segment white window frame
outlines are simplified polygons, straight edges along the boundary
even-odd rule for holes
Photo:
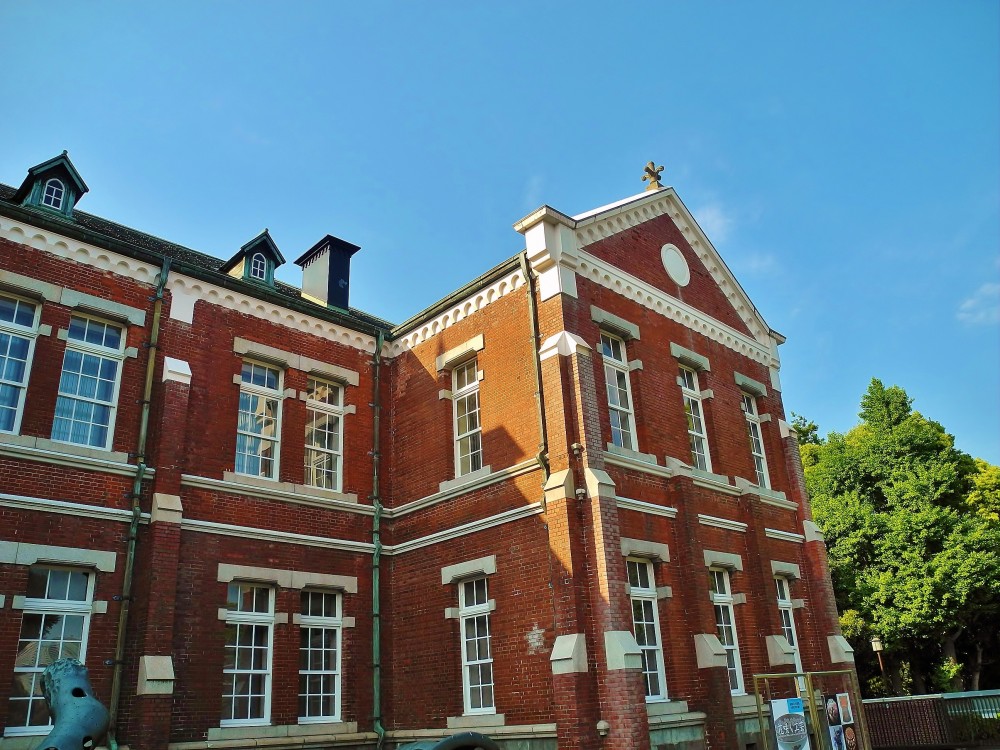
[[[52,430],[52,441],[80,445],[101,450],[108,450],[112,449],[117,414],[128,329],[125,324],[97,317],[73,312],[69,326],[66,330],[66,348],[64,353]],[[114,362],[116,369],[110,401],[62,392],[62,380],[65,373],[66,359],[70,352],[78,352],[82,356],[90,356]],[[84,402],[107,407],[109,411],[107,431],[104,443],[100,445],[89,442],[82,442],[56,437],[56,420],[62,418],[58,416],[59,403],[62,398],[77,402]],[[73,320],[85,321],[89,328],[90,321],[107,326],[118,328],[120,332],[119,347],[115,349],[71,337]],[[70,438],[72,435],[72,419],[71,423]],[[91,429],[95,423],[90,421]]]
[[[238,405],[236,454],[234,464],[234,470],[236,474],[277,480],[280,475],[280,457],[282,404],[284,396],[282,388],[284,374],[281,369],[269,364],[249,359],[243,359],[241,367],[240,395]],[[240,421],[243,414],[253,417],[254,412],[241,409],[244,395],[249,397],[275,401],[274,432],[272,437],[263,437],[263,432],[259,433],[246,429],[241,429]],[[250,460],[256,457],[261,467],[265,464],[260,453],[240,452],[240,436],[246,437],[247,445],[254,439],[273,443],[272,470],[268,473],[254,473],[240,468],[240,456],[246,456],[244,469],[248,468]],[[254,377],[252,368],[263,368],[277,373],[276,388],[272,389],[245,379],[248,364],[251,368],[250,378]]]
[[[299,719],[299,724],[337,722],[341,721],[342,689],[343,618],[343,597],[339,592],[315,589],[306,589],[301,592],[300,619]],[[322,631],[324,636],[332,632],[336,644],[333,668],[325,669],[303,668],[303,657],[316,651],[327,651],[326,647],[322,646],[318,649],[304,647],[307,638],[312,634],[307,631]],[[308,678],[317,676],[331,680],[333,687],[333,713],[308,715],[308,698],[317,694],[309,692]],[[308,596],[333,597],[334,607],[334,615],[315,615],[307,614],[303,599]],[[302,712],[304,698],[306,702],[306,712]],[[324,690],[318,695],[329,695]]]
[[[708,472],[713,471],[703,404],[699,381],[699,373],[694,369],[681,364],[680,369],[680,385],[682,396],[693,466],[698,469]]]
[[[27,342],[27,353],[24,361],[23,376],[20,382],[6,377],[6,368],[0,359],[0,385],[17,389],[18,393],[14,409],[14,417],[11,429],[7,430],[0,427],[0,432],[18,434],[21,426],[28,383],[30,376],[42,305],[38,301],[24,298],[4,292],[0,292],[0,297],[13,302],[15,306],[15,321],[0,320],[0,333],[12,338],[22,339]],[[26,326],[16,322],[18,308],[23,304],[34,306],[31,326]],[[7,351],[0,352],[0,357],[8,360],[9,344]]]
[[[50,178],[43,186],[40,202],[43,206],[57,210],[62,210],[63,205],[66,198],[66,188],[62,181],[56,178]],[[52,190],[50,195],[50,185]]]
[[[491,621],[491,608],[487,575],[459,580],[459,615],[464,715],[496,714],[495,673],[493,667]],[[477,651],[476,658],[470,658],[469,647],[471,641],[481,640],[485,637],[486,657],[481,657]],[[483,600],[469,603],[467,597],[468,587],[473,586],[473,592],[481,581]],[[487,706],[481,692],[478,701],[473,700],[474,690],[483,690],[488,684],[490,700]],[[474,637],[470,638],[467,629],[470,625],[475,628],[485,624],[485,636],[477,629]],[[488,665],[489,673],[489,682],[483,681],[481,669]],[[474,671],[478,671],[481,681],[473,685],[471,677]],[[477,702],[483,705],[476,706]]]
[[[625,340],[619,337],[601,330],[600,347],[603,361],[611,434],[611,443],[616,446],[628,450],[638,451],[633,395],[631,388],[629,367]],[[626,404],[621,403],[621,382],[625,385],[624,392]],[[614,424],[617,416],[619,425]]]
[[[267,277],[267,261],[263,253],[258,252],[253,254],[249,261],[248,274],[249,278],[266,281]]]
[[[344,403],[345,389],[341,384],[327,379],[310,375],[307,381],[306,400],[306,438],[304,456],[304,485],[340,492],[343,485],[344,413]],[[335,418],[337,422],[336,439],[336,449],[331,449],[315,444],[316,428],[312,422],[315,417]],[[335,478],[332,487],[316,480],[326,475],[321,473],[320,468],[315,459],[331,455],[334,464]],[[329,388],[331,393],[337,393],[335,404],[309,398],[309,394],[314,392],[312,388],[313,383]],[[308,440],[310,426],[313,430],[313,445]],[[311,453],[314,459],[310,461]]]
[[[777,602],[783,635],[785,639],[794,650],[794,663],[796,672],[804,672],[803,668],[797,633],[794,620],[793,603],[791,596],[791,579],[786,576],[774,576]]]
[[[23,634],[24,615],[61,616],[77,616],[83,618],[81,631],[80,652],[78,658],[81,663],[86,663],[86,655],[96,578],[95,571],[58,566],[38,565],[30,567],[32,571],[46,570],[46,596],[51,584],[51,574],[55,572],[80,573],[88,575],[85,598],[76,600],[62,599],[50,599],[46,597],[26,597],[23,606],[21,628],[19,635]],[[44,705],[40,686],[41,674],[50,661],[44,665],[14,667],[14,677],[21,675],[32,675],[32,688],[38,694],[29,700],[33,703],[38,700]],[[3,734],[8,736],[25,735],[42,735],[50,733],[52,725],[50,716],[49,723],[42,725],[5,726]],[[60,634],[59,643],[59,657],[63,655],[63,640]],[[51,638],[41,638],[34,642],[55,641]],[[10,703],[20,699],[15,698],[11,694]],[[36,647],[36,661],[40,655]],[[29,705],[29,722],[31,709]],[[18,644],[23,640],[19,637]]]
[[[456,478],[480,470],[483,466],[482,421],[478,366],[478,358],[473,358],[453,366],[451,371],[452,379],[453,426],[454,442],[454,462]],[[467,426],[465,430],[461,429],[459,410],[460,403],[466,403],[475,398],[475,410],[471,409],[466,412]],[[459,388],[459,378],[462,373],[471,373],[463,387]],[[468,428],[468,415],[475,413],[475,427]],[[463,471],[463,455],[469,456],[469,470]],[[478,448],[473,447],[478,443]]]
[[[747,423],[750,451],[754,464],[757,486],[766,489],[770,488],[769,476],[762,432],[762,428],[755,396],[745,392],[741,392],[741,406]]]
[[[628,557],[625,562],[629,586],[628,591],[631,601],[633,632],[642,654],[642,667],[646,702],[651,703],[669,700],[666,681],[662,638],[659,621],[658,602],[653,563],[648,559]],[[659,691],[651,691],[650,682],[653,675],[659,684]],[[647,627],[652,629],[653,642],[649,643]],[[643,611],[641,620],[637,619],[637,604]],[[642,635],[638,630],[644,625]],[[646,581],[642,580],[644,570]]]
[[[718,638],[726,652],[727,668],[732,695],[745,695],[745,685],[740,655],[734,607],[734,598],[732,594],[730,573],[726,568],[710,567],[709,572],[711,579],[711,599],[714,608]]]
[[[224,650],[236,647],[237,659],[239,652],[239,626],[266,627],[267,652],[263,669],[239,668],[238,662],[234,662],[234,667],[227,668],[223,661],[223,703],[230,701],[229,714],[233,715],[236,700],[242,697],[252,697],[252,692],[236,693],[239,675],[255,676],[260,674],[263,684],[262,693],[263,703],[261,716],[242,718],[221,718],[220,727],[249,726],[265,725],[270,724],[275,620],[275,590],[273,586],[258,583],[235,580],[228,584],[227,593],[227,608],[225,618],[226,627],[235,626],[236,644],[230,644],[229,639],[225,639]],[[232,600],[234,586],[239,592],[236,600],[242,604],[242,590],[247,587],[267,592],[268,602],[267,612],[244,611],[230,608]]]

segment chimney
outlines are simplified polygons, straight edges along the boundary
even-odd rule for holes
[[[320,304],[347,310],[349,305],[350,260],[360,247],[328,234],[294,262],[303,269],[303,276],[301,293],[303,297]]]

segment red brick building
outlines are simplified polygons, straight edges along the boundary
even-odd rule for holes
[[[285,258],[265,230],[225,262],[82,212],[75,207],[88,188],[65,154],[32,168],[19,188],[0,186],[0,675],[1,750],[34,748],[50,721],[37,684],[44,665],[61,656],[80,657],[113,717],[113,741],[144,750],[270,747],[400,747],[476,730],[507,748],[740,748],[759,741],[752,678],[757,673],[845,668],[851,656],[838,628],[822,539],[811,519],[796,447],[782,404],[777,349],[783,338],[766,324],[672,188],[662,187],[574,217],[545,206],[515,224],[526,249],[398,326],[349,307],[350,258],[359,248],[329,235],[295,261],[304,270],[301,290],[274,280]]]

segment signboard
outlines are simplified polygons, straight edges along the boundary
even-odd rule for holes
[[[805,717],[803,700],[799,697],[789,699],[776,699],[771,701],[771,709],[774,720],[774,729],[778,750],[809,750],[808,732]]]

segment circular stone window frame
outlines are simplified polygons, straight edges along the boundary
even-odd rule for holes
[[[661,251],[661,260],[665,270],[670,278],[681,287],[686,286],[690,281],[691,277],[689,265],[680,250],[673,244],[668,243],[662,246]]]

